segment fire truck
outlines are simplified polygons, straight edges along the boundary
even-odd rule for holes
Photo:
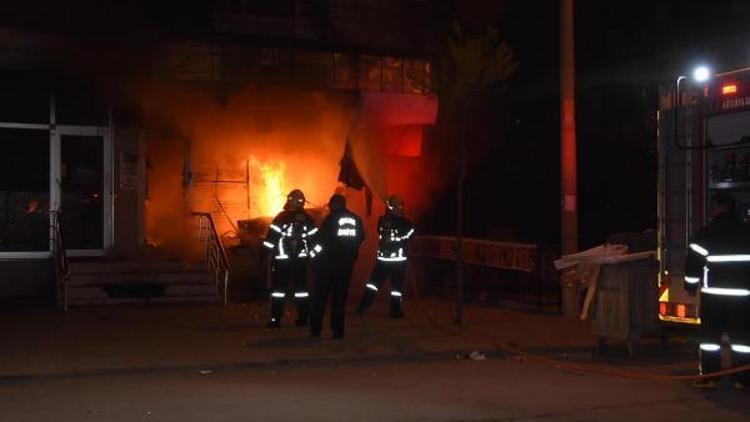
[[[699,324],[699,295],[692,296],[683,287],[685,258],[688,239],[709,221],[708,209],[711,195],[724,189],[736,197],[739,211],[747,223],[750,218],[750,67],[709,76],[704,69],[701,82],[691,78],[680,77],[668,87],[662,87],[657,117],[658,125],[658,257],[660,265],[659,280],[659,316],[663,321]]]

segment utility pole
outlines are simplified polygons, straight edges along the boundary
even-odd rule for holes
[[[575,59],[574,16],[574,0],[561,0],[560,9],[560,40],[561,136],[561,255],[573,254],[578,251],[577,160],[575,113]],[[562,295],[563,315],[572,316],[577,313],[577,285],[567,286],[563,284]]]
[[[464,215],[464,185],[467,169],[467,152],[466,139],[468,106],[469,102],[467,98],[463,98],[462,104],[460,129],[459,156],[459,165],[457,183],[457,210],[456,233],[455,262],[456,291],[455,314],[454,323],[459,325],[463,323],[464,299],[464,255],[463,251],[464,229],[463,225]]]

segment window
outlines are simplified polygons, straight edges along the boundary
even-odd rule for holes
[[[327,53],[311,51],[297,51],[294,53],[295,67],[295,77],[297,85],[305,87],[320,88],[329,86],[333,78],[333,58],[331,54]]]
[[[0,128],[0,182],[0,252],[19,251],[49,251],[50,164],[50,136],[48,130],[16,129]]]
[[[404,92],[425,94],[431,91],[431,74],[430,63],[427,61],[415,59],[409,59],[404,61]]]
[[[353,90],[357,88],[357,57],[353,55],[342,53],[336,53],[334,56],[334,86],[336,89],[349,90]]]
[[[359,78],[359,85],[360,89],[368,91],[381,91],[382,73],[381,57],[364,55],[360,57]]]
[[[109,117],[108,107],[101,97],[79,83],[57,80],[57,85],[49,78],[39,78],[35,81],[28,75],[29,84],[23,83],[23,78],[15,78],[15,86],[6,79],[0,81],[0,85],[15,95],[3,96],[0,102],[0,253],[4,256],[45,257],[50,250],[50,210],[63,210],[62,222],[68,248],[86,253],[97,253],[111,244],[111,239],[105,229],[111,216],[111,198],[105,188],[111,176],[107,157],[111,157],[111,146],[107,128]]]
[[[403,61],[401,59],[389,57],[385,57],[381,60],[383,64],[382,69],[382,78],[383,84],[382,89],[385,91],[403,91],[403,70],[402,65]]]

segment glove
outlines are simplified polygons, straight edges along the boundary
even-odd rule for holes
[[[316,257],[311,259],[310,262],[312,269],[319,275],[322,271],[324,266],[323,261],[320,256],[316,256]]]

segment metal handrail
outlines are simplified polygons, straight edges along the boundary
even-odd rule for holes
[[[52,239],[52,252],[55,268],[55,274],[57,301],[58,305],[67,311],[68,307],[68,296],[67,291],[70,274],[66,249],[62,229],[62,215],[60,211],[50,211],[51,231]]]
[[[496,241],[470,238],[463,238],[463,249],[464,263],[489,267],[527,272],[532,273],[538,270],[538,245],[534,244]],[[412,241],[411,250],[412,255],[416,257],[455,260],[456,237],[423,235],[417,237]]]
[[[228,288],[230,281],[230,263],[224,247],[216,228],[212,215],[204,212],[193,212],[192,214],[199,218],[200,229],[199,230],[200,239],[204,244],[204,257],[206,260],[208,271],[212,274],[217,289],[217,293],[222,299],[224,306],[228,306]]]

